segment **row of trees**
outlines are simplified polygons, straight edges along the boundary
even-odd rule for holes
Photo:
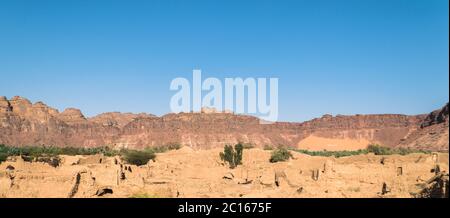
[[[337,158],[341,157],[364,154],[372,153],[376,155],[394,155],[392,154],[406,155],[412,153],[430,153],[429,151],[407,148],[393,148],[377,145],[379,144],[369,145],[366,149],[362,149],[351,151],[316,151],[302,150],[280,146],[276,148],[268,145],[264,146],[264,150],[272,150],[270,159],[268,160],[272,163],[283,161],[286,161],[293,157],[291,151],[302,153],[313,156],[324,156],[328,157],[333,156]],[[234,168],[241,164],[242,164],[242,156],[244,148],[253,148],[253,146],[244,145],[241,143],[239,143],[234,146],[228,145],[224,146],[224,151],[219,154],[222,161],[227,162],[230,168]]]
[[[25,161],[46,160],[52,160],[50,161],[59,160],[58,155],[89,155],[102,154],[106,156],[121,156],[127,163],[137,165],[144,165],[149,161],[155,159],[157,153],[161,153],[170,150],[178,149],[182,146],[178,144],[170,144],[161,146],[149,147],[142,150],[123,149],[117,150],[106,146],[102,147],[89,148],[77,147],[66,147],[44,146],[26,146],[18,147],[0,145],[0,163],[6,160],[10,156],[19,156],[23,157]]]

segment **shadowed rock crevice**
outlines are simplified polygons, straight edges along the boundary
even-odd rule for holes
[[[81,179],[81,173],[83,172],[77,172],[74,177],[74,182],[72,187],[69,193],[68,194],[68,198],[73,198],[76,194],[78,191]]]

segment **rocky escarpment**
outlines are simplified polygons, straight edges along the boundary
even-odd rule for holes
[[[69,124],[82,123],[86,121],[86,119],[79,109],[72,108],[68,108],[61,113],[56,116],[61,120]]]
[[[109,145],[118,147],[139,148],[175,143],[189,146],[197,149],[218,147],[228,144],[240,142],[252,143],[256,146],[262,147],[266,145],[286,145],[299,148],[318,149],[358,149],[365,146],[369,143],[377,143],[389,146],[396,146],[403,142],[425,122],[433,122],[442,118],[431,118],[424,115],[411,116],[394,114],[373,115],[335,116],[328,115],[302,123],[279,122],[271,124],[261,124],[257,118],[250,116],[211,112],[168,114],[161,117],[145,114],[120,113],[116,112],[101,114],[95,117],[87,118],[77,109],[70,108],[60,113],[55,109],[49,107],[41,102],[33,103],[21,97],[15,97],[10,100],[0,97],[0,144],[17,145],[43,145],[70,146],[100,146]],[[348,143],[353,146],[345,147]]]
[[[400,142],[403,137],[417,127],[423,116],[389,115],[371,115],[324,117],[301,123],[294,123],[282,122],[271,124],[261,124],[256,117],[219,113],[206,114],[198,113],[182,113],[180,114],[169,114],[162,117],[155,117],[147,119],[137,119],[123,127],[121,136],[116,145],[123,147],[142,147],[156,145],[162,143],[180,142],[195,148],[209,148],[221,146],[231,143],[246,142],[259,146],[270,145],[286,145],[296,147],[299,142],[313,134],[319,137],[330,138],[367,139],[367,141],[392,146]]]
[[[12,108],[9,101],[7,100],[5,96],[0,96],[0,113],[4,113],[12,111]]]
[[[396,146],[400,147],[406,147],[418,149],[427,149],[443,151],[448,151],[449,147],[449,104],[447,103],[443,108],[434,111],[427,115],[424,120],[420,124],[420,128],[408,135],[405,140],[401,140],[403,141]]]
[[[101,146],[107,144],[111,144],[120,132],[120,128],[104,126],[89,121],[76,109],[67,109],[60,114],[56,109],[49,107],[41,102],[33,104],[28,100],[17,96],[8,101],[5,97],[0,98],[0,144],[15,145],[19,146],[26,145],[45,145],[68,146]]]
[[[110,112],[106,112],[108,113],[103,113],[94,117],[89,119],[92,122],[100,124],[104,126],[112,126],[121,128],[125,126],[127,124],[135,119],[140,118],[146,118],[155,117],[154,115],[143,113],[136,114],[130,113]]]
[[[428,115],[426,117],[423,121],[421,125],[421,128],[424,128],[433,125],[449,122],[449,103],[447,103],[444,107],[438,110],[436,110],[432,112]]]

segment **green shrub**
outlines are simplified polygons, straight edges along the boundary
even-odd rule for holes
[[[333,156],[338,158],[341,157],[357,155],[364,154],[373,153],[376,155],[390,155],[394,154],[405,155],[412,153],[431,153],[428,151],[411,149],[409,148],[391,148],[374,144],[373,145],[369,145],[367,149],[362,149],[351,151],[312,151],[307,150],[291,149],[292,150],[297,152],[306,154],[312,156],[324,156],[328,157]]]
[[[0,153],[0,162],[1,164],[4,160],[5,162],[8,156],[6,153]]]
[[[122,150],[122,156],[125,161],[130,164],[133,164],[138,166],[147,164],[149,160],[154,160],[156,156],[154,153],[154,152],[147,151],[129,150]]]
[[[322,156],[329,157],[333,156],[338,158],[341,157],[356,155],[362,154],[366,154],[369,152],[365,149],[361,149],[353,151],[325,151],[327,150],[321,151],[311,151],[307,150],[291,149],[292,150],[301,153],[306,154],[312,156]]]
[[[44,146],[33,146],[11,147],[3,145],[0,145],[0,153],[5,153],[9,156],[29,156],[32,158],[43,156],[71,155],[90,155],[102,153],[106,156],[113,156],[118,154],[118,152],[108,147],[83,148],[71,147],[66,147]]]
[[[369,145],[367,149],[369,153],[370,152],[373,153],[376,155],[390,155],[394,154],[405,155],[413,153],[430,153],[430,151],[420,150],[421,149],[403,148],[392,148],[381,146],[376,144],[374,145]]]
[[[397,153],[401,155],[406,155],[410,153],[414,153],[413,152],[411,149],[405,148],[399,148],[398,150],[397,148]],[[422,151],[415,151],[420,153]]]
[[[293,157],[289,150],[288,150],[285,148],[277,148],[276,150],[272,151],[272,153],[271,157],[269,161],[272,163],[276,162],[285,161]]]
[[[89,155],[102,154],[106,156],[114,156],[119,155],[123,157],[126,162],[137,165],[145,165],[149,160],[153,160],[156,156],[155,153],[165,152],[169,150],[178,149],[182,146],[178,144],[166,144],[168,145],[147,148],[143,151],[123,149],[119,151],[106,146],[102,147],[87,148],[69,147],[41,146],[31,146],[13,147],[2,145],[0,145],[0,162],[5,161],[8,156],[21,156],[26,161],[30,162],[35,161],[48,163],[53,166],[59,166],[60,158],[59,160],[58,155]]]
[[[150,152],[157,153],[162,153],[171,150],[177,150],[181,148],[181,145],[176,143],[163,145],[161,146],[147,147],[143,150]]]
[[[33,161],[46,163],[50,165],[50,166],[57,167],[60,165],[61,161],[61,159],[57,156],[44,156],[42,157],[36,157]]]
[[[229,163],[231,168],[234,168],[234,152],[233,147],[229,145],[225,145],[224,150],[224,151],[219,153],[221,160]]]
[[[33,156],[29,156],[21,155],[21,158],[26,162],[31,162],[35,159],[34,158]]]
[[[235,151],[236,153],[234,158],[235,162],[235,166],[243,164],[242,163],[242,158],[244,146],[240,143],[235,145]]]
[[[142,165],[146,164],[151,159],[155,159],[155,153],[165,152],[169,150],[178,149],[182,146],[178,144],[167,144],[167,145],[148,148],[142,151],[123,149],[119,151],[106,146],[102,147],[87,148],[79,147],[66,147],[44,146],[31,146],[13,147],[2,145],[0,145],[0,162],[5,161],[8,156],[21,156],[26,161],[30,162],[35,161],[47,163],[55,167],[59,165],[59,161],[58,155],[89,155],[102,154],[106,156],[114,156],[119,155],[123,157],[125,161],[131,164]]]
[[[264,145],[263,149],[266,150],[273,150],[273,146],[269,145],[265,144],[267,145]]]
[[[367,149],[370,153],[374,153],[376,155],[389,155],[394,154],[394,153],[393,149],[386,147],[378,145],[374,144],[376,145],[369,145]]]
[[[255,147],[253,144],[249,143],[240,143],[238,144],[242,144],[243,148],[246,149],[251,149]]]
[[[234,150],[233,147],[230,145],[225,145],[224,150],[224,151],[219,153],[219,155],[222,161],[228,162],[230,167],[232,169],[241,164],[242,164],[242,158],[244,146],[241,144],[239,143],[235,145]]]

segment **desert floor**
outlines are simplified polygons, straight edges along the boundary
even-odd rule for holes
[[[180,149],[158,154],[156,160],[142,166],[129,165],[121,162],[120,157],[104,157],[100,155],[86,156],[61,156],[62,164],[56,168],[44,163],[34,163],[24,162],[20,157],[0,163],[0,197],[57,197],[61,198],[72,197],[88,198],[93,197],[256,197],[277,197],[300,198],[306,197],[329,198],[344,198],[361,197],[365,198],[392,197],[409,198],[419,191],[418,186],[435,175],[432,171],[438,163],[440,170],[448,172],[449,158],[448,153],[430,154],[419,154],[379,156],[371,154],[337,158],[329,157],[314,157],[292,151],[294,158],[285,162],[269,163],[270,151],[255,149],[244,149],[243,164],[232,170],[220,161],[219,155],[220,149],[194,151],[187,146]],[[313,180],[313,174],[319,175]]]

